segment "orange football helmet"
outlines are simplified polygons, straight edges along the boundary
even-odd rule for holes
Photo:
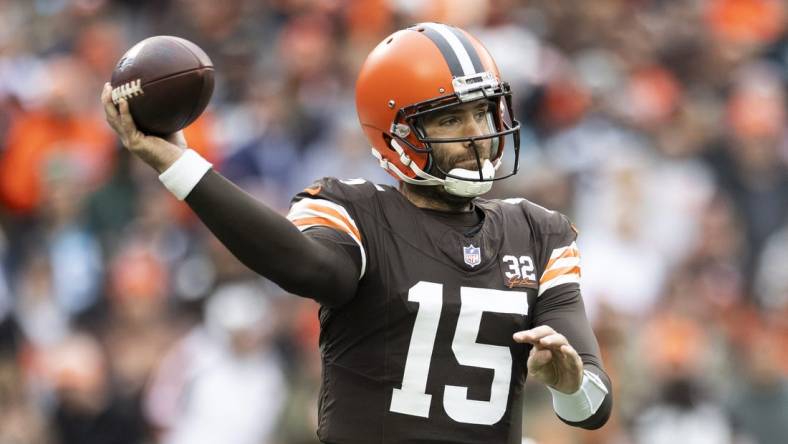
[[[385,39],[371,52],[362,66],[356,85],[356,103],[358,116],[365,134],[372,146],[372,153],[379,161],[381,166],[397,179],[419,185],[443,185],[448,192],[462,196],[476,196],[488,191],[494,181],[515,175],[518,168],[520,124],[513,118],[511,92],[508,83],[501,81],[498,69],[491,55],[478,40],[462,29],[438,23],[422,23],[396,32]],[[490,101],[488,116],[490,131],[486,134],[469,137],[447,138],[428,138],[420,123],[426,115],[465,103],[482,99]],[[450,171],[442,171],[432,159],[432,143],[471,142],[479,169],[474,171],[455,168]],[[509,134],[513,139],[514,161],[512,172],[502,177],[495,177],[506,145],[504,141]],[[492,139],[492,153],[489,161],[480,159],[475,142],[482,139]]]

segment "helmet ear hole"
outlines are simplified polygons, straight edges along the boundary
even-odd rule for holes
[[[427,138],[426,132],[423,125],[424,117],[420,117],[410,121],[410,126],[417,136],[421,138]]]
[[[387,146],[389,150],[397,152],[396,151],[391,144],[392,138],[392,137],[387,134],[383,133],[382,134],[382,138],[386,146]]]

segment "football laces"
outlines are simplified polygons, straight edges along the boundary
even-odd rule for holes
[[[127,99],[144,94],[141,85],[141,79],[137,79],[125,83],[118,86],[112,89],[111,96],[113,103],[117,105],[121,99]]]

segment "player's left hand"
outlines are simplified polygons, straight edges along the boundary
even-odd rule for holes
[[[583,376],[583,366],[581,358],[565,337],[545,324],[529,330],[516,332],[513,337],[516,342],[532,344],[533,346],[528,358],[527,365],[529,376],[561,392],[569,394],[574,393],[580,388]]]

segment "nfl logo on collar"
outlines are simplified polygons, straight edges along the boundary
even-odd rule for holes
[[[463,247],[464,258],[464,262],[471,267],[474,267],[480,264],[481,260],[481,253],[479,247],[474,247],[472,244],[466,247]]]

